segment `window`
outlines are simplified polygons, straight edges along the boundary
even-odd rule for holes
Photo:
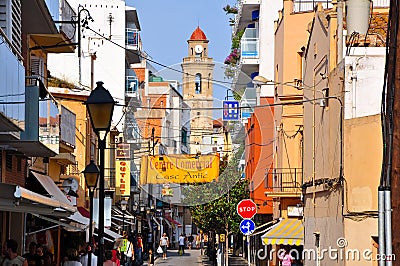
[[[12,170],[12,160],[13,158],[11,154],[7,153],[6,156],[6,169],[10,171]]]
[[[181,140],[182,144],[186,146],[187,144],[187,130],[183,128],[182,129]]]
[[[22,171],[22,158],[21,157],[17,157],[17,171],[20,172]]]
[[[197,73],[195,77],[195,92],[196,94],[200,94],[201,92],[201,74],[199,73]]]

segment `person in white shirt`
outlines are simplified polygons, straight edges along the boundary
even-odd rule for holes
[[[179,237],[178,242],[179,240],[179,252],[178,250],[179,255],[183,255],[184,253],[185,241],[185,237],[182,233]]]
[[[85,254],[81,256],[80,261],[82,265],[83,266],[88,266],[88,260],[89,252],[91,252],[91,247],[88,245],[86,249],[86,253]],[[97,266],[97,257],[92,251],[91,258],[91,266]]]
[[[166,234],[167,233],[163,233],[163,234],[159,242],[159,244],[161,247],[163,251],[163,259],[166,260],[167,258],[167,248],[169,244],[169,239]]]

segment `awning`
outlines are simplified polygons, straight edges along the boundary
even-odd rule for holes
[[[68,231],[78,232],[81,231],[85,230],[86,228],[78,224],[69,224],[62,221],[58,220],[52,218],[37,214],[31,214],[39,218],[62,226]],[[36,233],[34,232],[30,232],[29,234]]]
[[[104,233],[110,236],[115,240],[123,237],[123,236],[113,231],[106,228],[104,228]]]
[[[72,206],[72,204],[67,198],[63,192],[60,189],[54,182],[52,178],[46,175],[45,175],[31,171],[31,172],[36,178],[52,198],[64,203]]]
[[[114,206],[112,208],[112,218],[118,217],[120,218],[124,218],[125,220],[130,219],[135,219],[135,216],[134,216],[130,213],[127,211],[123,211]]]
[[[296,219],[284,219],[275,225],[265,234],[261,237],[264,245],[275,244],[295,245],[299,246],[304,244],[304,226],[302,220]]]
[[[182,225],[178,222],[169,216],[165,216],[165,219],[179,227],[182,227]]]
[[[74,222],[78,223],[82,225],[88,226],[90,222],[90,219],[85,217],[78,211],[76,212],[72,215],[67,218],[71,220]]]
[[[3,211],[31,213],[65,217],[70,215],[76,211],[75,207],[59,201],[55,199],[50,198],[13,184],[0,183],[0,210]]]
[[[57,155],[57,153],[48,148],[48,147],[39,141],[21,140],[17,140],[13,141],[8,141],[7,144],[11,147],[15,149],[17,151],[24,154],[29,157],[52,157],[56,155]]]

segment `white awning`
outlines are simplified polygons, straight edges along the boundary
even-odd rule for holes
[[[90,219],[86,217],[85,217],[78,211],[76,212],[72,215],[67,218],[69,219],[80,224],[88,226],[90,222]]]
[[[51,222],[55,223],[55,224],[63,226],[67,231],[72,231],[76,232],[83,231],[87,228],[83,226],[78,225],[80,224],[73,225],[62,222],[63,221],[56,220],[52,218],[41,215],[35,214],[31,214],[41,219]]]
[[[114,238],[114,240],[121,238],[122,238],[122,235],[119,234],[113,231],[106,228],[104,228],[104,233],[105,233],[113,238]]]
[[[49,215],[58,216],[68,216],[76,211],[76,208],[72,206],[54,199],[47,197],[29,190],[13,184],[0,183],[0,210],[5,211],[15,212],[32,213]]]
[[[31,171],[31,172],[45,189],[49,194],[51,197],[61,202],[63,202],[72,206],[72,203],[68,200],[66,196],[54,182],[52,178],[49,176],[38,173]]]
[[[135,223],[133,222],[128,221],[132,219],[124,219],[118,218],[114,216],[111,217],[111,218],[118,221],[126,223],[126,224],[135,225]]]

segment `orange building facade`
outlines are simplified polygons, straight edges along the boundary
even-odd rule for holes
[[[245,151],[246,159],[246,168],[245,166],[246,179],[249,180],[250,197],[257,204],[258,208],[257,212],[259,219],[264,222],[269,220],[272,218],[273,208],[272,198],[265,197],[265,193],[267,189],[272,187],[272,181],[266,178],[273,168],[274,124],[274,111],[273,106],[267,106],[274,103],[274,98],[270,97],[260,97],[260,107],[255,108],[254,112],[248,120],[246,126],[246,137],[245,141],[246,147]]]

